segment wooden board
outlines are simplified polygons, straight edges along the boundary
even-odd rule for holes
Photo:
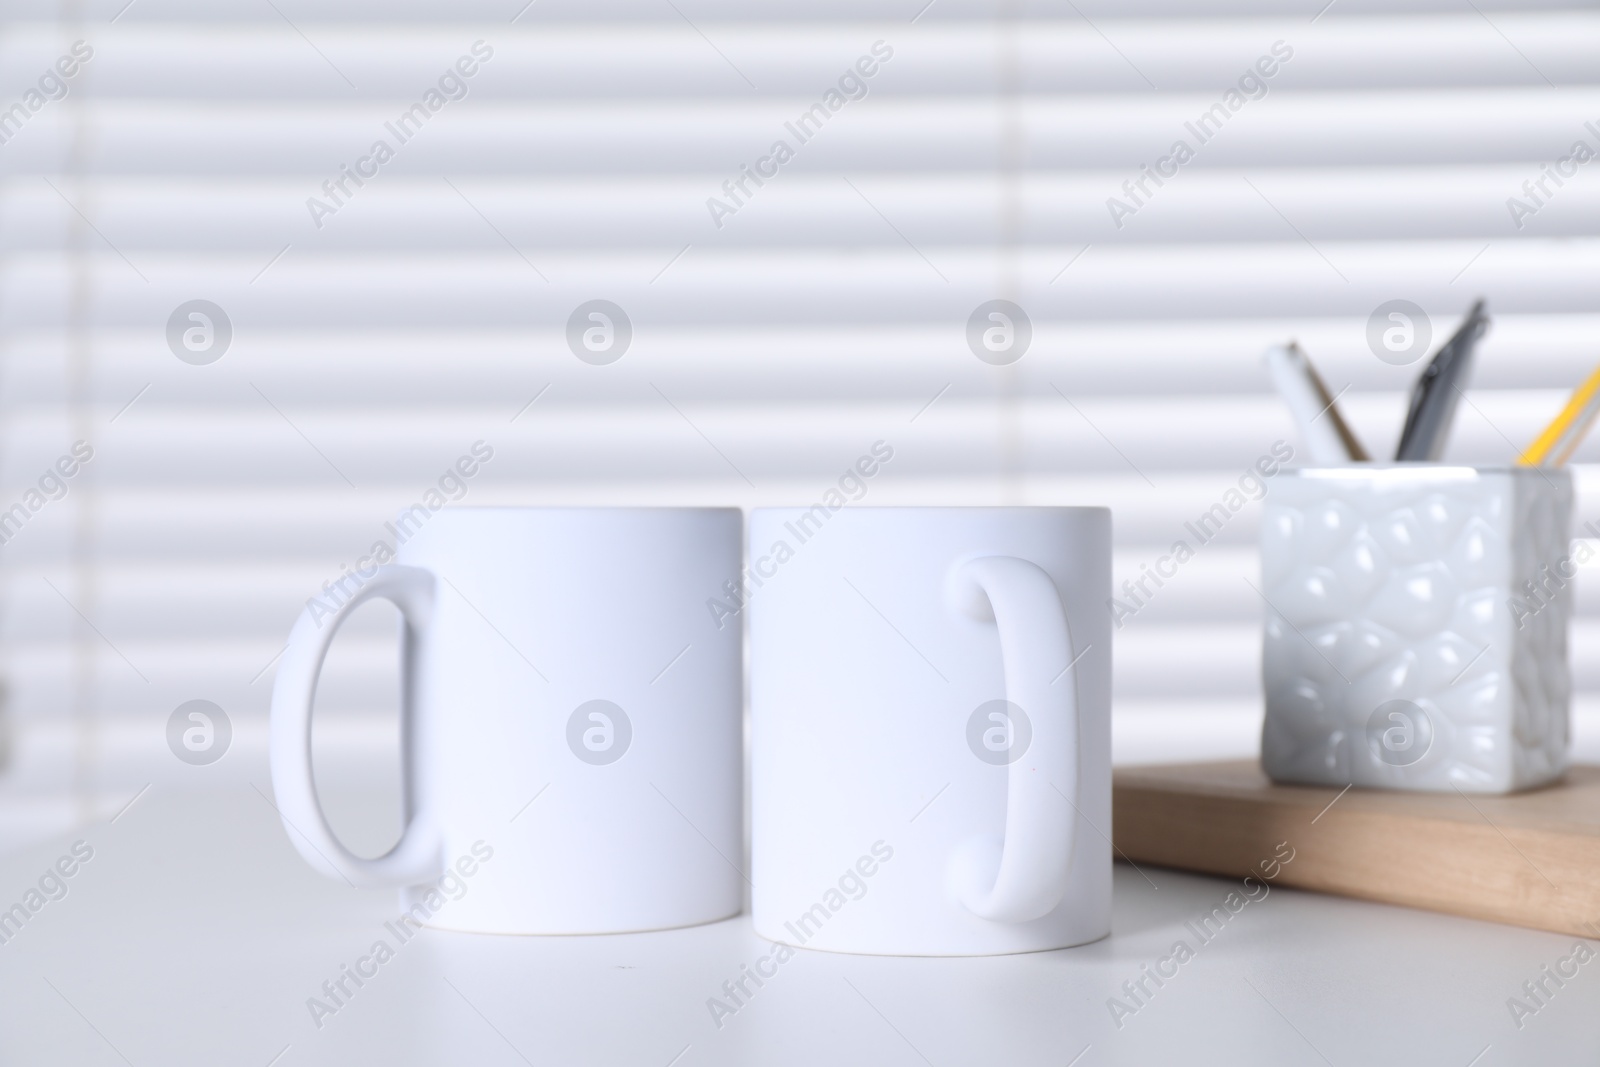
[[[1257,873],[1284,841],[1295,850],[1293,862],[1283,866],[1272,883],[1589,937],[1600,932],[1600,767],[1574,767],[1559,784],[1512,796],[1391,792],[1272,784],[1252,760],[1117,769],[1114,775],[1114,841],[1122,856],[1133,861],[1238,878]]]

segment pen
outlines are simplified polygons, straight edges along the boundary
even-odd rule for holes
[[[1429,363],[1414,386],[1405,423],[1395,457],[1397,461],[1437,461],[1440,457],[1451,426],[1461,392],[1469,375],[1476,343],[1486,330],[1489,320],[1483,315],[1484,301],[1480,298],[1472,307],[1462,325]]]
[[[1271,346],[1266,353],[1266,360],[1275,385],[1300,427],[1313,461],[1320,465],[1341,465],[1354,461],[1367,461],[1369,456],[1343,418],[1332,395],[1308,358],[1294,341],[1287,344]]]

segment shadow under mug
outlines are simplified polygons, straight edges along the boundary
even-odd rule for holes
[[[380,567],[332,610],[310,602],[293,629],[274,684],[270,743],[274,791],[289,837],[312,866],[362,887],[403,886],[402,908],[425,925],[479,932],[568,934],[634,931],[706,923],[739,913],[742,903],[741,652],[737,627],[718,627],[705,606],[740,569],[742,520],[738,509],[657,509],[451,508],[426,518],[398,547],[397,563]],[[405,773],[405,829],[392,851],[373,860],[355,856],[336,839],[321,810],[312,776],[310,723],[318,676],[333,636],[355,608],[374,597],[392,600],[403,616],[402,748]]]

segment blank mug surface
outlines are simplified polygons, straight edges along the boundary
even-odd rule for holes
[[[851,508],[831,512],[819,508],[754,511],[749,534],[752,745],[752,901],[756,931],[778,942],[839,951],[917,955],[965,955],[1053,949],[1095,940],[1109,933],[1110,917],[1110,516],[1101,508]],[[1007,829],[1041,834],[1065,849],[1053,896],[1027,889],[1002,902],[996,864],[1009,863]],[[1062,689],[1076,701],[1076,734],[1062,734]],[[1036,807],[1041,823],[1018,830],[1017,797]],[[1046,632],[1051,601],[1071,634],[1056,640]],[[1050,749],[1070,744],[1070,761],[1049,772]],[[1004,625],[1016,657],[1004,662],[999,629]]]
[[[314,865],[322,855],[361,884],[403,884],[403,907],[432,904],[429,925],[487,933],[592,933],[665,928],[713,921],[739,913],[742,901],[741,651],[736,627],[718,628],[704,605],[739,570],[741,517],[734,509],[553,509],[459,508],[436,513],[399,547],[398,565],[384,568],[360,593],[393,596],[406,617],[408,829],[385,867],[350,856],[332,838],[313,799],[305,804],[295,777],[294,679],[304,668],[285,654],[289,692],[274,694],[274,778],[286,819],[312,825],[309,834],[289,833]],[[334,621],[301,616],[290,651],[313,644]]]

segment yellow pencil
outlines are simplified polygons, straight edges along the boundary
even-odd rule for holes
[[[1572,394],[1564,408],[1528,447],[1519,459],[1519,465],[1544,465],[1548,459],[1551,466],[1563,465],[1575,450],[1600,412],[1600,368],[1597,368]]]
[[[1564,437],[1552,450],[1548,465],[1558,467],[1564,465],[1571,457],[1588,433],[1600,412],[1600,393],[1596,393],[1589,401],[1583,413]]]

